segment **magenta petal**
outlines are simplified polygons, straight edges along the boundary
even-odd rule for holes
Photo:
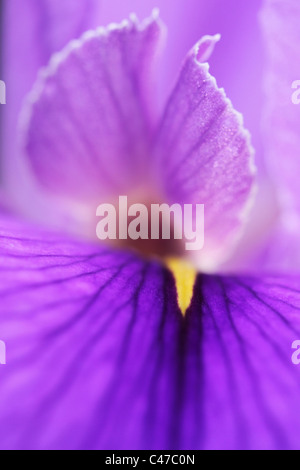
[[[207,61],[219,37],[205,36],[189,54],[185,62],[176,86],[167,105],[159,131],[157,147],[159,165],[162,176],[162,185],[170,200],[177,202],[205,204],[205,251],[201,254],[204,267],[208,264],[212,264],[220,257],[228,256],[228,248],[240,227],[253,185],[254,171],[251,148],[248,134],[243,128],[241,115],[236,112],[222,90],[218,88],[215,79],[209,74]]]
[[[160,21],[154,16],[140,24],[134,17],[119,25],[115,25],[88,32],[78,41],[73,42],[64,50],[55,56],[34,87],[26,112],[26,129],[25,146],[31,164],[39,181],[52,191],[82,201],[87,200],[97,207],[101,196],[126,194],[146,171],[145,167],[149,161],[149,143],[151,132],[149,104],[151,100],[149,88],[153,58],[161,31]]]

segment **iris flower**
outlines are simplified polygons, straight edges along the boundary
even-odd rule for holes
[[[5,195],[1,203],[0,336],[7,346],[7,364],[0,367],[0,448],[7,449],[276,449],[299,448],[300,425],[299,406],[299,371],[291,361],[291,343],[299,337],[300,275],[288,272],[263,273],[258,264],[256,274],[224,274],[218,268],[229,256],[241,233],[255,195],[255,170],[249,134],[244,128],[242,119],[210,73],[207,63],[220,36],[204,36],[188,53],[160,118],[155,103],[155,86],[159,78],[154,66],[165,27],[155,11],[150,18],[140,22],[133,15],[122,23],[90,30],[53,56],[48,66],[42,70],[23,106],[18,136],[7,135],[12,153],[4,156],[8,166],[13,162],[27,191],[22,191],[24,206],[23,218],[12,213]],[[205,248],[195,256],[187,258],[183,251],[158,243],[148,256],[148,247],[109,246],[93,240],[96,224],[95,210],[99,203],[114,201],[123,193],[136,202],[205,203]],[[269,65],[269,83],[276,83],[282,55],[289,47],[283,34],[276,38],[273,52],[274,28],[283,27],[292,10],[296,19],[300,12],[295,1],[269,0],[263,14],[272,53]],[[296,145],[283,145],[287,131],[285,117],[276,107],[269,97],[269,116],[279,116],[279,122],[274,122],[274,139],[268,148],[273,162],[279,143],[289,162],[296,161]],[[75,9],[73,2],[65,2],[76,14],[68,32],[64,31],[64,23],[55,23],[61,35],[46,38],[61,47],[61,39],[75,34],[86,10]],[[295,174],[289,172],[290,181],[281,177],[282,192],[290,194],[289,202],[296,199]],[[37,2],[30,2],[22,24],[39,15]],[[297,220],[298,208],[290,204],[286,213]],[[25,217],[30,211],[39,217],[39,224]],[[25,72],[23,87],[31,81],[30,69]],[[289,35],[297,34],[293,23]],[[15,109],[8,116],[14,122]],[[297,137],[292,126],[289,136]],[[31,59],[41,60],[32,52]]]

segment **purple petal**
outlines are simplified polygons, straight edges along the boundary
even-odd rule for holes
[[[300,338],[299,311],[300,305],[299,276],[237,277],[199,276],[195,288],[194,300],[184,319],[177,308],[174,282],[169,272],[155,263],[147,263],[128,253],[112,252],[95,245],[85,245],[23,226],[9,218],[2,218],[0,285],[0,338],[7,345],[7,364],[0,367],[0,449],[212,449],[299,448],[300,417],[297,413],[300,389],[300,369],[291,362],[292,343]]]
[[[160,23],[154,16],[141,24],[133,17],[119,25],[111,25],[86,34],[78,41],[73,42],[64,50],[53,58],[49,66],[44,72],[35,86],[27,110],[28,114],[25,145],[31,163],[37,177],[48,189],[80,201],[88,201],[95,209],[104,195],[127,193],[146,171],[146,166],[149,160],[149,142],[151,135],[149,108],[151,97],[149,87],[153,58],[161,30]]]
[[[129,254],[105,250],[96,245],[84,245],[25,227],[9,219],[2,219],[1,239],[0,298],[0,336],[7,346],[7,366],[0,366],[0,421],[0,448],[100,448],[157,446],[169,447],[171,443],[172,422],[174,418],[175,395],[169,398],[167,407],[164,397],[158,406],[159,399],[172,392],[170,385],[176,374],[174,363],[174,340],[177,336],[182,319],[176,304],[175,290],[171,275],[155,263],[147,263]]]
[[[218,88],[215,79],[209,74],[207,61],[219,37],[206,36],[195,46],[186,59],[176,86],[167,105],[158,136],[158,160],[162,177],[161,184],[169,198],[173,201],[184,203],[205,203],[205,251],[201,253],[202,266],[207,267],[221,257],[228,256],[229,247],[240,228],[253,186],[254,170],[248,133],[244,130],[241,117],[234,109],[222,90]]]

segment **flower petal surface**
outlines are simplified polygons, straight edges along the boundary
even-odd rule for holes
[[[153,60],[161,34],[161,25],[158,19],[154,16],[140,24],[134,16],[119,25],[112,24],[106,28],[87,32],[80,40],[71,42],[62,52],[54,56],[49,66],[41,75],[32,92],[25,115],[25,149],[38,180],[50,191],[81,202],[87,201],[96,207],[104,196],[127,194],[131,190],[137,186],[142,175],[146,175],[149,163],[149,142],[151,138],[151,114],[150,110],[151,94],[150,85]]]
[[[183,318],[177,305],[175,283],[169,271],[154,262],[146,262],[130,253],[114,252],[92,244],[85,244],[21,224],[7,215],[1,215],[0,284],[0,339],[6,343],[6,365],[0,365],[0,448],[6,449],[212,449],[299,448],[300,420],[298,410],[300,386],[300,367],[292,363],[292,343],[300,338],[300,305],[299,276],[231,277],[199,275],[196,282],[192,303]]]
[[[210,269],[223,258],[228,256],[231,244],[241,227],[253,191],[254,173],[253,154],[248,133],[243,127],[242,118],[233,108],[222,89],[219,89],[214,78],[210,74],[207,62],[220,36],[205,36],[191,51],[186,58],[176,85],[167,105],[158,133],[157,142],[157,163],[160,169],[162,187],[169,200],[185,204],[205,204],[205,247],[200,256],[200,267]]]
[[[6,105],[3,109],[3,136],[1,143],[3,153],[2,162],[3,182],[12,202],[25,213],[29,211],[28,206],[39,208],[37,195],[37,190],[34,186],[31,176],[20,155],[18,130],[19,116],[24,99],[31,89],[36,79],[40,67],[46,66],[52,54],[60,50],[71,40],[80,36],[84,31],[99,26],[101,19],[98,0],[4,0],[3,5],[3,73],[1,78],[5,79],[7,96]]]

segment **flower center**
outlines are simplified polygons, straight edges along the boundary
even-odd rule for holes
[[[172,272],[177,289],[178,305],[184,316],[191,302],[196,276],[196,271],[190,264],[184,260],[185,248],[183,229],[183,215],[181,206],[177,204],[170,206],[166,204],[161,204],[150,202],[129,204],[127,196],[120,196],[117,205],[103,204],[98,207],[97,214],[100,218],[97,228],[97,236],[102,240],[108,240],[119,248],[133,250],[144,257],[157,259],[165,265]]]

